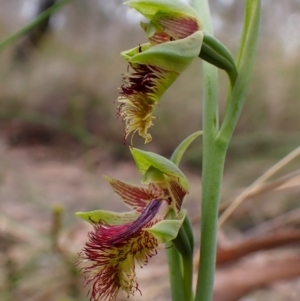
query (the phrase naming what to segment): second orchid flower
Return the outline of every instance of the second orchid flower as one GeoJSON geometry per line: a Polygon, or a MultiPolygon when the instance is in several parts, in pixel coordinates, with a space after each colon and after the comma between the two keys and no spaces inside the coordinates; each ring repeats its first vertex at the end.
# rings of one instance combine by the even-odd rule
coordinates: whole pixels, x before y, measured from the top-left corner
{"type": "Polygon", "coordinates": [[[114,301],[120,289],[126,292],[128,296],[140,290],[136,279],[135,266],[136,261],[140,266],[147,264],[148,260],[157,253],[158,245],[175,239],[185,218],[186,212],[181,207],[184,198],[190,189],[185,176],[174,163],[156,154],[132,148],[131,150],[137,166],[143,177],[142,183],[147,185],[141,186],[132,185],[116,179],[106,178],[114,190],[132,211],[121,213],[99,210],[88,212],[80,212],[76,214],[93,225],[93,229],[89,234],[89,239],[81,253],[79,261],[87,263],[83,269],[86,274],[85,284],[91,284],[90,297],[92,301],[114,301]]]}

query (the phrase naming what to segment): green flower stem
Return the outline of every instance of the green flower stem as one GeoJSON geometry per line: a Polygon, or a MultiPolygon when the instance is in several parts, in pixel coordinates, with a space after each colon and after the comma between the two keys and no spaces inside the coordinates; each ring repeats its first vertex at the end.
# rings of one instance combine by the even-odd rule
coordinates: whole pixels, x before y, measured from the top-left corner
{"type": "MultiPolygon", "coordinates": [[[[172,301],[183,301],[181,300],[193,301],[193,296],[192,286],[193,280],[193,259],[194,239],[192,227],[188,216],[186,216],[177,238],[172,242],[167,244],[167,253],[169,268],[170,281],[172,297],[172,301]],[[173,243],[176,247],[171,247],[173,243]]],[[[179,165],[183,155],[193,140],[202,134],[201,130],[190,135],[183,141],[180,144],[173,153],[170,159],[174,164],[179,165]]]]}
{"type": "Polygon", "coordinates": [[[180,250],[177,246],[182,244],[185,248],[184,252],[181,252],[182,260],[183,283],[185,299],[183,300],[192,301],[193,295],[192,287],[193,279],[193,248],[194,242],[192,230],[190,222],[187,215],[177,237],[174,241],[174,243],[177,249],[180,250]]]}
{"type": "Polygon", "coordinates": [[[192,289],[193,271],[193,235],[191,231],[190,222],[186,216],[177,236],[173,241],[166,243],[167,256],[168,260],[171,291],[172,301],[180,301],[184,300],[188,301],[192,301],[193,295],[192,289]]]}
{"type": "Polygon", "coordinates": [[[188,256],[183,256],[183,282],[185,293],[186,299],[184,300],[194,300],[192,285],[193,283],[193,256],[194,242],[194,238],[191,223],[187,215],[183,223],[182,229],[184,230],[185,234],[186,235],[189,242],[190,248],[190,253],[186,255],[188,256]]]}
{"type": "MultiPolygon", "coordinates": [[[[244,27],[238,59],[238,75],[232,90],[226,110],[223,123],[220,132],[217,134],[217,126],[218,126],[216,114],[218,108],[217,99],[217,76],[215,68],[204,63],[204,92],[203,115],[203,162],[202,185],[202,207],[200,260],[195,301],[211,301],[213,296],[213,288],[215,268],[217,227],[219,202],[226,151],[236,124],[240,114],[248,86],[253,66],[257,43],[260,14],[260,0],[247,0],[244,27]]],[[[211,23],[208,0],[194,0],[194,5],[200,14],[206,27],[205,31],[211,33],[211,23]]]]}
{"type": "Polygon", "coordinates": [[[179,231],[178,235],[173,241],[166,244],[168,261],[169,267],[169,274],[171,289],[172,300],[175,301],[183,301],[181,300],[192,301],[193,299],[193,293],[192,289],[193,277],[193,247],[194,243],[192,230],[190,222],[187,216],[186,216],[182,226],[179,231]]]}
{"type": "MultiPolygon", "coordinates": [[[[217,69],[213,66],[203,61],[204,85],[203,120],[203,161],[202,184],[202,208],[201,231],[201,256],[202,262],[199,267],[196,292],[195,300],[200,301],[210,301],[212,297],[216,250],[216,239],[217,217],[216,215],[219,197],[221,182],[220,176],[222,172],[221,166],[225,157],[217,156],[215,148],[210,148],[214,143],[218,130],[218,78],[217,69]],[[216,157],[219,161],[213,161],[216,157]]],[[[212,27],[209,8],[208,1],[201,1],[194,0],[194,7],[199,12],[204,24],[204,30],[212,35],[212,27]]]]}
{"type": "MultiPolygon", "coordinates": [[[[217,69],[213,66],[203,61],[204,87],[203,110],[203,159],[202,182],[202,208],[201,231],[201,261],[199,267],[195,300],[198,301],[211,301],[212,297],[214,277],[216,252],[217,215],[218,210],[218,206],[225,155],[224,146],[223,148],[215,146],[215,138],[218,132],[219,127],[218,122],[218,78],[217,69]]],[[[204,25],[204,30],[212,35],[212,29],[208,1],[195,1],[196,7],[201,15],[204,25]]]]}
{"type": "Polygon", "coordinates": [[[29,32],[33,29],[40,23],[48,17],[53,14],[60,9],[65,5],[72,1],[73,0],[61,0],[54,5],[49,8],[42,13],[37,16],[34,20],[27,25],[23,27],[18,31],[13,34],[6,39],[1,42],[0,43],[0,51],[17,41],[17,40],[29,32]]]}
{"type": "Polygon", "coordinates": [[[170,242],[166,243],[167,254],[169,269],[169,274],[171,290],[172,301],[180,301],[184,300],[188,301],[192,301],[193,295],[192,289],[193,267],[193,251],[190,236],[185,233],[190,231],[186,226],[190,224],[186,215],[184,223],[180,230],[176,239],[170,242]]]}
{"type": "Polygon", "coordinates": [[[183,257],[183,284],[185,296],[185,298],[181,300],[185,300],[188,301],[192,301],[194,300],[192,287],[193,279],[193,256],[188,255],[190,256],[183,257]]]}
{"type": "Polygon", "coordinates": [[[179,252],[172,242],[168,242],[164,245],[166,245],[166,252],[168,261],[169,273],[170,284],[172,301],[180,301],[185,300],[185,293],[184,295],[185,289],[185,285],[183,285],[183,269],[182,264],[183,266],[181,254],[179,252]]]}
{"type": "Polygon", "coordinates": [[[214,278],[216,257],[216,241],[217,233],[218,211],[222,178],[226,152],[226,143],[217,143],[213,141],[206,150],[203,155],[204,160],[203,160],[202,189],[202,207],[201,230],[201,235],[200,262],[198,274],[196,294],[195,301],[211,301],[212,299],[214,278]]]}

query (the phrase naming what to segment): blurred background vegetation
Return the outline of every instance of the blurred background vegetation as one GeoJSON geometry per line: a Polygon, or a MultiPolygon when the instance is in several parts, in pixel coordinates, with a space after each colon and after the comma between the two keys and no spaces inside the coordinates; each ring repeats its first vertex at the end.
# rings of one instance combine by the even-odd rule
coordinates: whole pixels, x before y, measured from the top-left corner
{"type": "MultiPolygon", "coordinates": [[[[36,43],[29,43],[22,39],[2,52],[0,58],[0,133],[2,161],[1,166],[0,210],[2,214],[3,236],[10,227],[17,242],[23,239],[15,233],[24,233],[35,240],[46,239],[33,231],[26,232],[16,221],[27,221],[35,229],[35,218],[43,230],[49,229],[48,248],[38,251],[38,256],[30,255],[32,260],[24,255],[27,251],[15,254],[8,247],[15,244],[14,240],[3,243],[0,247],[14,256],[3,257],[0,264],[6,267],[6,274],[0,277],[6,300],[84,300],[84,294],[78,288],[78,272],[72,265],[74,254],[79,251],[84,240],[71,251],[72,255],[66,255],[66,251],[51,245],[55,224],[50,208],[55,203],[62,203],[68,213],[66,218],[68,227],[75,224],[73,214],[75,210],[95,209],[97,202],[111,196],[98,182],[104,171],[122,170],[122,175],[134,179],[138,178],[124,160],[129,159],[129,152],[123,142],[124,124],[116,117],[118,90],[127,66],[118,53],[147,41],[139,25],[140,17],[124,6],[121,0],[75,0],[51,17],[48,30],[43,33],[36,43]],[[40,274],[45,267],[53,279],[58,275],[65,279],[64,273],[70,275],[61,295],[52,296],[51,292],[60,289],[54,286],[46,295],[31,292],[40,279],[35,265],[38,261],[40,274]],[[34,270],[34,280],[28,285],[24,281],[20,286],[20,271],[30,274],[30,269],[34,270]],[[44,251],[53,254],[44,257],[44,251]],[[19,262],[26,261],[16,267],[14,263],[19,262]],[[24,215],[26,210],[34,215],[24,215]]],[[[300,145],[300,0],[263,0],[262,25],[255,71],[244,109],[229,151],[225,177],[224,200],[233,194],[231,189],[239,189],[257,177],[270,165],[300,145]]],[[[176,145],[189,134],[201,128],[201,63],[198,59],[163,96],[155,113],[159,117],[151,131],[153,142],[145,147],[168,157],[176,145]]],[[[236,55],[243,18],[244,0],[210,0],[216,36],[236,55]]],[[[41,0],[0,0],[0,40],[4,39],[30,21],[36,15],[41,0]]],[[[185,161],[192,174],[201,167],[200,144],[190,149],[185,161]]],[[[220,71],[220,118],[225,102],[228,82],[224,73],[220,71]]],[[[278,198],[290,200],[288,208],[299,206],[299,197],[295,192],[278,198]]],[[[272,211],[273,205],[266,205],[266,212],[274,216],[287,207],[281,205],[272,211]]],[[[143,141],[136,136],[134,142],[136,147],[143,146],[143,141]]],[[[72,240],[72,232],[68,232],[67,239],[72,240]]],[[[199,192],[195,187],[195,199],[199,192]]],[[[49,284],[53,280],[43,280],[49,284]]]]}
{"type": "MultiPolygon", "coordinates": [[[[36,47],[27,53],[27,58],[20,61],[16,55],[16,46],[9,47],[1,56],[1,87],[0,96],[1,106],[0,117],[4,124],[9,124],[13,121],[34,125],[43,125],[39,135],[45,132],[45,140],[54,138],[61,132],[84,144],[92,143],[95,137],[104,147],[111,145],[113,150],[120,155],[123,151],[122,142],[124,125],[116,119],[116,106],[114,102],[118,96],[118,88],[121,84],[122,73],[126,72],[127,65],[118,53],[145,41],[145,37],[138,25],[139,19],[137,15],[123,6],[121,1],[90,0],[85,2],[81,1],[73,1],[50,19],[50,29],[36,47]]],[[[256,69],[243,113],[237,128],[232,148],[238,153],[243,149],[263,146],[265,151],[278,152],[282,153],[299,143],[300,138],[297,134],[300,127],[299,112],[300,104],[298,100],[300,87],[299,52],[299,30],[300,24],[299,1],[265,1],[263,3],[262,27],[256,69]]],[[[201,71],[200,60],[184,73],[173,87],[164,95],[156,112],[158,117],[152,130],[154,139],[151,146],[162,153],[169,153],[186,135],[201,128],[201,71]]],[[[221,1],[211,1],[216,36],[235,54],[238,46],[243,14],[243,1],[225,0],[221,1]]],[[[18,0],[1,2],[0,33],[2,39],[27,23],[34,14],[39,0],[16,1],[18,0]]],[[[226,97],[227,79],[220,71],[221,92],[219,102],[224,103],[226,97]]],[[[11,143],[22,143],[22,132],[11,138],[11,143]]],[[[134,143],[138,143],[137,136],[134,143]]]]}

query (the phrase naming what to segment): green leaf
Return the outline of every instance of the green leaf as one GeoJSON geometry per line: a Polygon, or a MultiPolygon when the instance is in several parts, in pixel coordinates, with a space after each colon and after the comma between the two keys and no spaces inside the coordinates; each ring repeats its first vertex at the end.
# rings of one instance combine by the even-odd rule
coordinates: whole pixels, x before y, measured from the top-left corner
{"type": "Polygon", "coordinates": [[[113,225],[120,225],[126,223],[131,222],[137,219],[140,214],[135,211],[120,213],[102,210],[93,210],[95,211],[83,212],[76,212],[76,215],[83,219],[84,220],[92,224],[97,223],[100,221],[102,221],[108,224],[113,225]]]}
{"type": "Polygon", "coordinates": [[[219,140],[224,141],[230,138],[236,125],[242,109],[250,82],[254,65],[258,42],[260,22],[261,4],[261,0],[247,0],[246,5],[244,23],[237,61],[238,75],[229,100],[227,106],[220,131],[218,135],[219,140]]]}
{"type": "Polygon", "coordinates": [[[189,187],[188,180],[178,167],[171,161],[160,155],[150,152],[143,151],[135,148],[130,148],[131,152],[136,163],[138,169],[143,175],[149,170],[150,166],[152,166],[157,169],[161,172],[169,176],[172,176],[178,178],[180,184],[185,190],[189,191],[189,187]]]}
{"type": "Polygon", "coordinates": [[[159,222],[154,225],[150,228],[145,229],[153,234],[159,241],[161,243],[167,242],[172,240],[176,238],[185,218],[186,214],[186,210],[181,210],[181,211],[178,217],[180,219],[166,219],[159,222]]]}
{"type": "Polygon", "coordinates": [[[170,159],[172,162],[178,166],[179,166],[181,160],[183,155],[191,143],[199,136],[203,134],[203,131],[197,131],[189,136],[184,140],[180,143],[174,151],[170,159]]]}

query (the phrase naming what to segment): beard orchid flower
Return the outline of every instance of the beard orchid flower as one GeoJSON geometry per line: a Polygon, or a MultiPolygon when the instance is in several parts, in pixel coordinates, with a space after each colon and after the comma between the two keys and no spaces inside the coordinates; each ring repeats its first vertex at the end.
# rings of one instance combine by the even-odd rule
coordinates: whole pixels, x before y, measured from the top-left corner
{"type": "Polygon", "coordinates": [[[118,108],[118,115],[126,122],[125,135],[125,139],[131,134],[138,132],[140,136],[144,138],[146,143],[150,142],[152,138],[147,130],[152,126],[153,112],[161,96],[176,79],[191,63],[199,54],[201,49],[203,39],[202,26],[200,19],[196,11],[188,5],[178,0],[131,0],[124,3],[133,8],[149,19],[149,23],[141,23],[149,41],[134,48],[121,53],[133,71],[123,75],[123,83],[118,101],[120,104],[118,108]]]}
{"type": "Polygon", "coordinates": [[[132,148],[131,150],[137,166],[143,177],[142,186],[135,186],[122,181],[105,177],[113,189],[132,211],[121,213],[99,210],[88,212],[80,212],[76,214],[93,225],[93,229],[89,234],[88,241],[80,254],[80,261],[85,263],[83,269],[86,274],[85,283],[91,285],[90,294],[90,300],[95,301],[105,300],[110,301],[115,300],[120,289],[124,291],[129,296],[140,290],[137,282],[135,270],[135,263],[141,266],[146,265],[149,259],[156,254],[159,244],[175,239],[184,220],[186,212],[181,207],[182,202],[189,189],[187,179],[174,163],[156,154],[132,148]]]}

